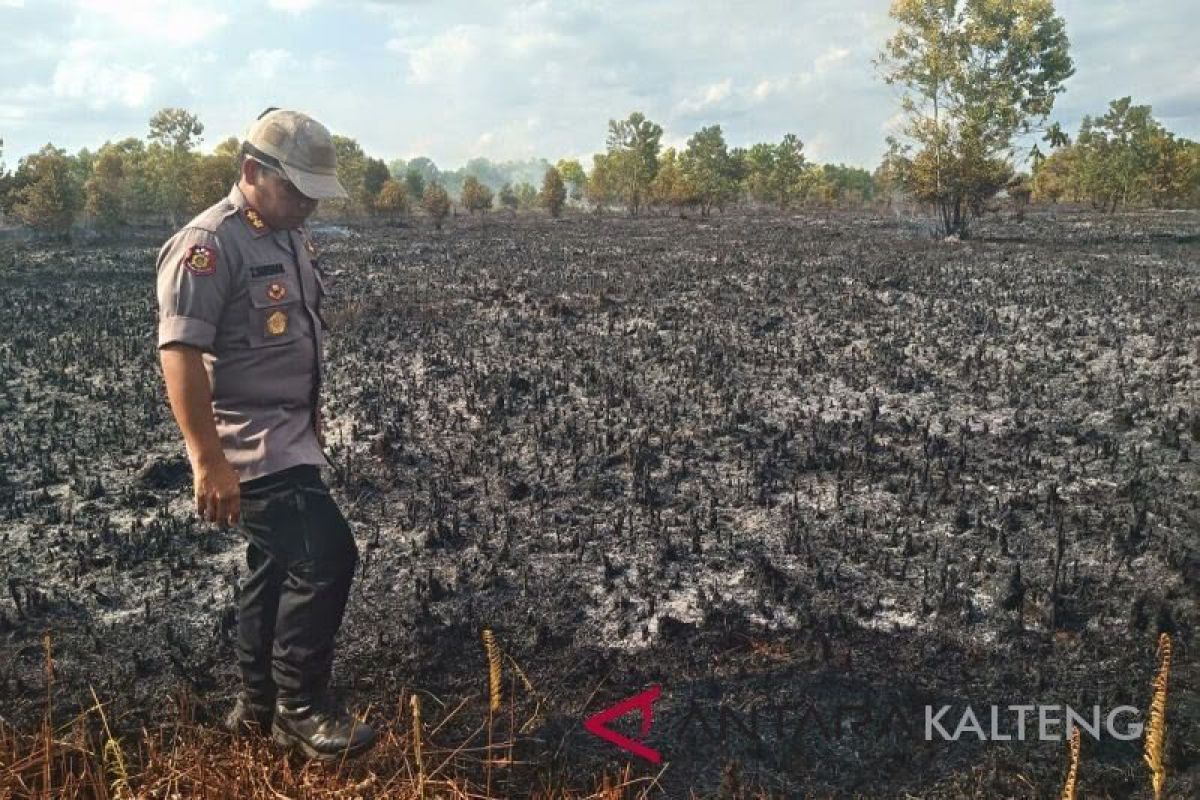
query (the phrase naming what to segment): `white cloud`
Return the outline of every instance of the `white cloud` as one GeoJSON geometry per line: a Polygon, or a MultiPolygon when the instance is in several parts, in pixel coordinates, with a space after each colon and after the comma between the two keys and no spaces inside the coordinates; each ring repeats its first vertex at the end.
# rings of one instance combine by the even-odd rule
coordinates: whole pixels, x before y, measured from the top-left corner
{"type": "Polygon", "coordinates": [[[817,57],[813,63],[815,73],[820,74],[826,72],[835,64],[845,59],[852,52],[847,48],[834,46],[830,48],[817,57]]]}
{"type": "Polygon", "coordinates": [[[259,80],[270,81],[275,79],[281,75],[285,69],[295,67],[297,61],[288,50],[277,48],[271,49],[256,49],[248,54],[245,71],[249,76],[259,80]]]}
{"type": "Polygon", "coordinates": [[[409,83],[424,85],[436,83],[465,74],[483,53],[485,36],[482,28],[474,25],[460,25],[435,36],[422,46],[412,47],[408,38],[393,38],[386,45],[390,50],[407,53],[409,61],[409,83]]]}
{"type": "Polygon", "coordinates": [[[718,105],[731,96],[732,90],[732,78],[725,78],[724,80],[710,84],[703,89],[699,96],[686,98],[678,104],[678,110],[685,113],[692,113],[718,105]]]}
{"type": "Polygon", "coordinates": [[[212,4],[201,2],[166,2],[162,0],[75,0],[76,15],[74,23],[77,31],[85,32],[97,29],[132,35],[137,45],[164,43],[176,47],[192,45],[204,40],[228,23],[228,15],[212,4]]]}
{"type": "Polygon", "coordinates": [[[133,109],[144,107],[156,82],[153,76],[147,69],[118,64],[109,59],[99,43],[76,39],[66,49],[67,55],[56,66],[50,88],[55,97],[78,101],[93,109],[103,109],[115,104],[133,109]]]}
{"type": "Polygon", "coordinates": [[[316,6],[320,0],[267,0],[267,4],[271,9],[296,14],[304,12],[316,6]]]}

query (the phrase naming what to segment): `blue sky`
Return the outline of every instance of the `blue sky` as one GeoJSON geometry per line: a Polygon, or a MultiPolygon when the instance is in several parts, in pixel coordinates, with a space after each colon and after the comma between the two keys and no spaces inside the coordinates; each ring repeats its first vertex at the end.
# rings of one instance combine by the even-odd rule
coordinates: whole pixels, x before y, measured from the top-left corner
{"type": "MultiPolygon", "coordinates": [[[[443,168],[455,168],[470,158],[586,157],[603,149],[607,121],[638,109],[665,127],[664,143],[680,145],[700,126],[720,123],[731,146],[778,140],[788,131],[800,135],[810,159],[875,167],[898,116],[897,92],[882,82],[870,62],[892,30],[885,0],[735,1],[509,0],[504,2],[287,0],[0,0],[0,137],[7,166],[49,141],[73,151],[128,136],[145,136],[150,115],[161,106],[186,106],[205,123],[204,149],[243,131],[260,110],[270,105],[303,109],[381,158],[430,156],[443,168]]],[[[1125,95],[1153,106],[1155,116],[1176,133],[1200,140],[1200,63],[1194,41],[1200,16],[1195,0],[1058,0],[1057,10],[1066,20],[1077,70],[1051,115],[1074,134],[1084,113],[1102,113],[1109,100],[1125,95]]]]}

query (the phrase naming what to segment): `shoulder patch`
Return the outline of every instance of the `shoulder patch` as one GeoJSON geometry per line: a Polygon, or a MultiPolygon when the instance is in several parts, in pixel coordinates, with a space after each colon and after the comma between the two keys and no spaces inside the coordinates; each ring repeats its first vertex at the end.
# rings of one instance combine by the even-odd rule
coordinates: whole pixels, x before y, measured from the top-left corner
{"type": "Polygon", "coordinates": [[[191,246],[183,258],[183,265],[194,274],[204,276],[211,275],[215,272],[217,258],[215,249],[206,245],[197,244],[191,246]]]}

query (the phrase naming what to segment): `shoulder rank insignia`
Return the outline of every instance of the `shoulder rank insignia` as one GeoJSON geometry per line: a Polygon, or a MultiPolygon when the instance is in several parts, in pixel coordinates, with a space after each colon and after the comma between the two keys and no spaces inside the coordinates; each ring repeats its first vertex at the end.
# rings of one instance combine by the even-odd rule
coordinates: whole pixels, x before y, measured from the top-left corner
{"type": "Polygon", "coordinates": [[[183,264],[193,274],[205,276],[213,274],[216,268],[216,253],[213,247],[197,244],[191,246],[183,258],[183,264]]]}
{"type": "Polygon", "coordinates": [[[287,293],[286,287],[282,283],[272,282],[269,286],[266,293],[269,298],[274,301],[278,301],[284,298],[287,293]]]}
{"type": "Polygon", "coordinates": [[[282,335],[286,332],[288,323],[287,313],[281,310],[277,310],[269,315],[267,319],[266,326],[267,334],[271,336],[278,336],[282,335]]]}
{"type": "Polygon", "coordinates": [[[243,212],[244,217],[252,229],[257,232],[262,232],[267,230],[267,226],[256,209],[250,207],[246,207],[243,212]]]}

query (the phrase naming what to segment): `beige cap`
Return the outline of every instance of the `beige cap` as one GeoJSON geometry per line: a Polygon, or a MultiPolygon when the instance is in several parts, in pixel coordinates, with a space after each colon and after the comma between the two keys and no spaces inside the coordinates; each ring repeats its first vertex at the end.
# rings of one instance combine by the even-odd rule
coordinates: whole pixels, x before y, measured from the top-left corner
{"type": "Polygon", "coordinates": [[[281,169],[302,194],[314,199],[345,198],[348,194],[337,178],[336,152],[330,132],[325,126],[301,112],[279,109],[271,109],[260,116],[250,128],[243,146],[251,155],[281,169]]]}

